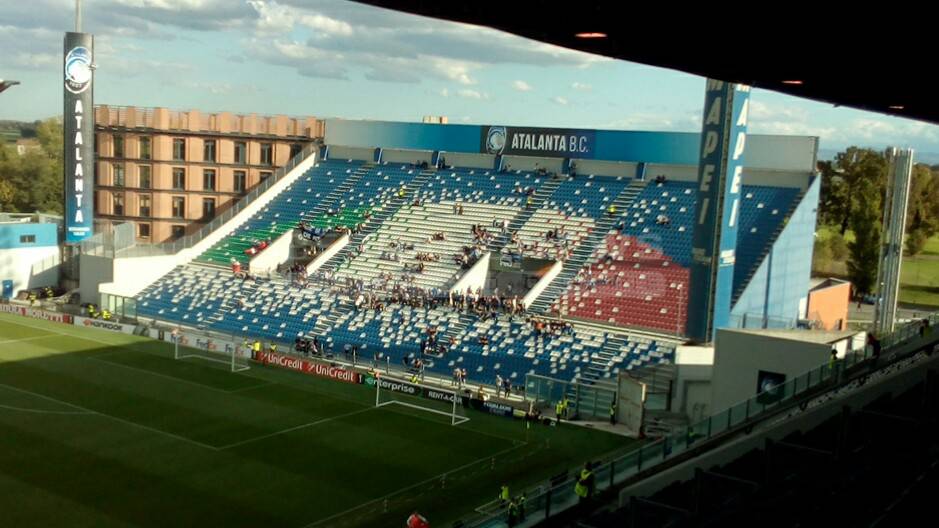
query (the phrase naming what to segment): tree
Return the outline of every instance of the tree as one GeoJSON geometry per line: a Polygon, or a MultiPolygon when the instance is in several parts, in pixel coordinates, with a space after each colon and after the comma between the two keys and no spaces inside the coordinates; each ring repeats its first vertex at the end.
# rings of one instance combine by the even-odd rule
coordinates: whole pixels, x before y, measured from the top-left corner
{"type": "Polygon", "coordinates": [[[906,231],[908,236],[906,242],[907,253],[912,256],[922,251],[928,238],[936,234],[939,229],[939,179],[925,164],[916,164],[913,170],[911,179],[907,214],[906,231]]]}
{"type": "Polygon", "coordinates": [[[831,256],[836,261],[843,262],[849,256],[849,249],[844,237],[838,233],[832,233],[827,241],[831,256]]]}
{"type": "Polygon", "coordinates": [[[880,209],[881,198],[877,193],[877,187],[875,182],[862,177],[855,186],[858,196],[864,197],[865,204],[854,207],[850,220],[850,226],[854,233],[856,239],[848,245],[850,254],[850,258],[847,264],[849,278],[854,285],[857,292],[863,294],[873,293],[876,283],[879,263],[881,242],[880,209]]]}
{"type": "Polygon", "coordinates": [[[823,191],[827,191],[829,195],[823,198],[823,209],[828,212],[826,219],[828,223],[838,226],[840,234],[844,235],[849,227],[852,216],[858,207],[869,207],[872,201],[867,199],[867,195],[859,192],[859,181],[867,181],[873,184],[869,191],[871,197],[877,197],[877,214],[882,214],[880,197],[884,196],[886,177],[886,160],[882,153],[869,149],[850,147],[843,152],[836,155],[833,168],[828,169],[833,172],[829,177],[830,181],[827,188],[823,179],[823,191]]]}
{"type": "Polygon", "coordinates": [[[0,200],[4,209],[9,212],[42,212],[63,214],[63,151],[62,126],[58,119],[50,119],[37,124],[37,135],[41,147],[36,150],[30,150],[22,155],[18,154],[13,146],[0,145],[0,182],[8,192],[12,191],[12,195],[0,200]]]}

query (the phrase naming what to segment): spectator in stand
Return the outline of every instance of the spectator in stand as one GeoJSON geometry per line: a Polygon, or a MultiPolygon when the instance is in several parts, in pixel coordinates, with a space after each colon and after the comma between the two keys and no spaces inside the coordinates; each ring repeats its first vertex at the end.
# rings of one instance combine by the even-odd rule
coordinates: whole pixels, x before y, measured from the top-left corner
{"type": "Polygon", "coordinates": [[[495,385],[496,385],[497,396],[502,397],[503,379],[501,375],[497,374],[496,377],[496,381],[495,385]]]}

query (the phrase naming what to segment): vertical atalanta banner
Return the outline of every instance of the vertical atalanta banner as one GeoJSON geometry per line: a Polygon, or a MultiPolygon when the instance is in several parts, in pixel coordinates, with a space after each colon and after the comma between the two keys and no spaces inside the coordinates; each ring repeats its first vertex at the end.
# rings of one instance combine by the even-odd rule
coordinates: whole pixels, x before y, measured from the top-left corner
{"type": "Polygon", "coordinates": [[[65,243],[78,243],[93,235],[94,127],[93,84],[93,34],[68,32],[65,36],[63,72],[64,112],[63,117],[64,141],[65,243]]]}
{"type": "Polygon", "coordinates": [[[688,335],[699,342],[712,341],[716,329],[727,325],[730,315],[737,234],[740,193],[745,149],[750,87],[708,79],[707,83],[699,161],[697,199],[692,251],[691,284],[688,305],[688,335]]]}

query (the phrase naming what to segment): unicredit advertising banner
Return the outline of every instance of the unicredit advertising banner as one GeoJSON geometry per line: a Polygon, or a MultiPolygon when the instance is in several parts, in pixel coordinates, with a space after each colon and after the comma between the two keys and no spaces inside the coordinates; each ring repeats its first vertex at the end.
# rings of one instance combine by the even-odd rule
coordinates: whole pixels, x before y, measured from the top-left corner
{"type": "Polygon", "coordinates": [[[70,32],[65,34],[63,76],[64,108],[63,121],[64,137],[65,243],[78,243],[93,235],[94,132],[93,81],[93,38],[91,34],[70,32]]]}
{"type": "Polygon", "coordinates": [[[302,358],[288,356],[266,351],[262,351],[255,355],[254,360],[264,364],[270,364],[298,371],[303,373],[349,383],[357,384],[361,383],[361,374],[338,367],[306,360],[302,358]]]}
{"type": "Polygon", "coordinates": [[[496,155],[517,155],[546,157],[579,158],[594,158],[595,132],[591,130],[494,126],[482,126],[481,131],[481,141],[480,152],[496,155]]]}

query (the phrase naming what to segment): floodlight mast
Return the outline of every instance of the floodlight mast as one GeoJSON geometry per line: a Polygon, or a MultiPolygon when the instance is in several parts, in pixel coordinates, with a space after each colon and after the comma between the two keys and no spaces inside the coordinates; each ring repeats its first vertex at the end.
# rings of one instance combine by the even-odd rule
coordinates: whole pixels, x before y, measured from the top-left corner
{"type": "Polygon", "coordinates": [[[75,3],[76,16],[75,21],[75,33],[82,33],[82,17],[81,4],[81,0],[76,0],[75,3]]]}

